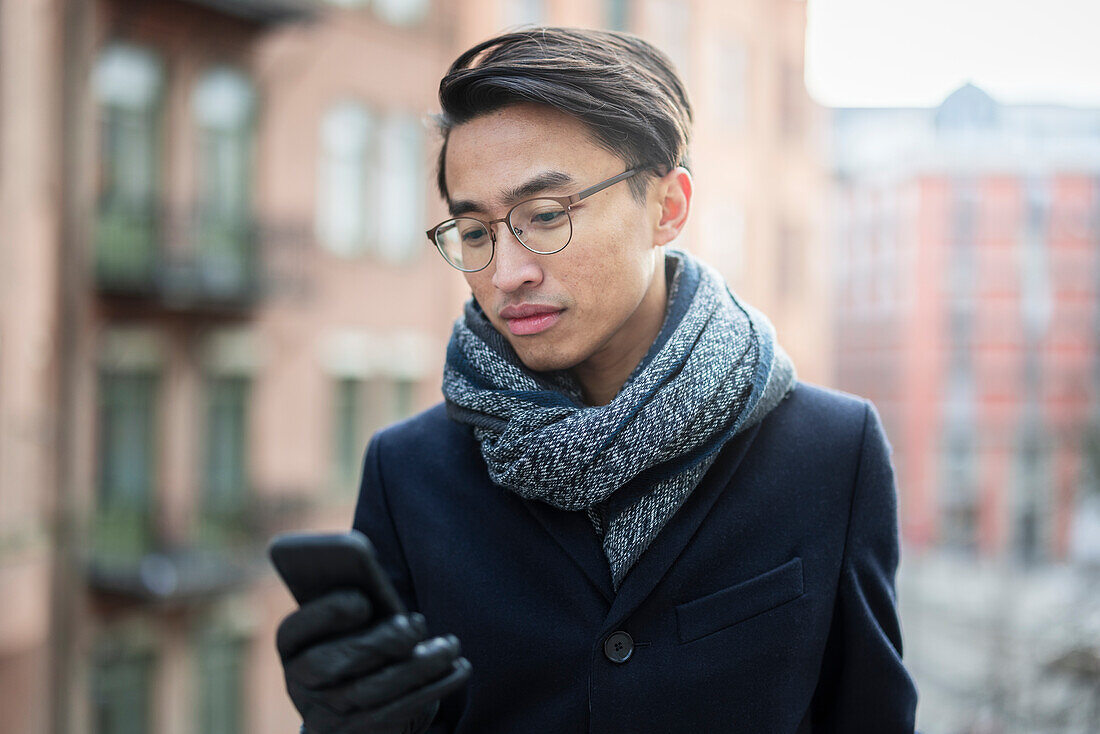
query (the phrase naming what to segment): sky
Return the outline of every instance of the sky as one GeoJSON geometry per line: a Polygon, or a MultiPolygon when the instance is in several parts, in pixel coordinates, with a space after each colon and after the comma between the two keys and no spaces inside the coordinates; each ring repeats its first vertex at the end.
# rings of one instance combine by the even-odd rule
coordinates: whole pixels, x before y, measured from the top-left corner
{"type": "Polygon", "coordinates": [[[808,0],[806,79],[811,95],[826,106],[936,106],[953,90],[970,80],[1000,101],[1015,103],[1049,103],[1100,107],[1100,0],[808,0]]]}

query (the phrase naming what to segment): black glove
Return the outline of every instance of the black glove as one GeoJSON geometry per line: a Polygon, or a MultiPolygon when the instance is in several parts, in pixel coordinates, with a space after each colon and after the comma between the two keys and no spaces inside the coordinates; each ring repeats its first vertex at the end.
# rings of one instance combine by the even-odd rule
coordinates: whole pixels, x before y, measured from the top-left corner
{"type": "Polygon", "coordinates": [[[426,624],[422,614],[400,614],[382,620],[372,619],[370,602],[360,591],[338,590],[307,603],[284,619],[277,630],[277,646],[284,669],[288,693],[303,718],[303,730],[309,734],[419,734],[428,728],[443,696],[462,687],[470,675],[471,665],[460,654],[459,641],[452,635],[425,640],[426,624]]]}

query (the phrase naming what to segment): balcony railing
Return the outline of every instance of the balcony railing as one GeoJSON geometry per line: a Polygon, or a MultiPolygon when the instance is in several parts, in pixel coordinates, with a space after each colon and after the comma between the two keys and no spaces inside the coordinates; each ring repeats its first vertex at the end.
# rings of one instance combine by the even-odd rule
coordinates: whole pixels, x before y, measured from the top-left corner
{"type": "Polygon", "coordinates": [[[184,0],[185,2],[221,13],[234,18],[269,25],[307,20],[316,14],[318,3],[314,0],[184,0]]]}
{"type": "Polygon", "coordinates": [[[188,216],[174,216],[151,204],[101,205],[95,228],[95,276],[98,293],[107,298],[133,301],[144,307],[156,306],[171,311],[188,312],[249,311],[261,296],[261,270],[256,223],[246,216],[224,216],[202,206],[188,216]]]}
{"type": "Polygon", "coordinates": [[[178,604],[217,596],[243,589],[249,581],[267,570],[264,553],[268,540],[288,525],[296,523],[309,504],[305,498],[253,498],[233,512],[200,512],[192,538],[184,543],[167,541],[155,528],[149,513],[100,513],[94,520],[93,545],[85,569],[88,586],[99,594],[146,603],[178,604]]]}

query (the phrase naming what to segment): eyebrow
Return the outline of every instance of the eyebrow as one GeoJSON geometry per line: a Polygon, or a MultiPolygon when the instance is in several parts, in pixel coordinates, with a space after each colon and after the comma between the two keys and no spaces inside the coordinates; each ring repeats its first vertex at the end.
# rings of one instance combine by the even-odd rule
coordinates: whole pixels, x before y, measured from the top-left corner
{"type": "MultiPolygon", "coordinates": [[[[540,173],[518,186],[502,190],[500,194],[501,201],[507,203],[516,202],[547,190],[561,187],[575,183],[575,179],[567,173],[555,170],[540,173]]],[[[448,208],[452,216],[458,216],[471,212],[484,212],[488,209],[481,203],[471,200],[456,200],[449,203],[448,208]]]]}

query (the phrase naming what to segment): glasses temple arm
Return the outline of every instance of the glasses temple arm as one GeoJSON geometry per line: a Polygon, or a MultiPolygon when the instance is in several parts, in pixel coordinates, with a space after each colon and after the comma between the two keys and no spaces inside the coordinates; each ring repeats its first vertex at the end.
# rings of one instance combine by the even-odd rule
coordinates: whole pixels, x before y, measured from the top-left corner
{"type": "Polygon", "coordinates": [[[606,188],[632,176],[639,172],[642,168],[634,168],[626,171],[605,181],[588,188],[568,198],[571,205],[576,203],[585,198],[601,191],[606,188]]]}

